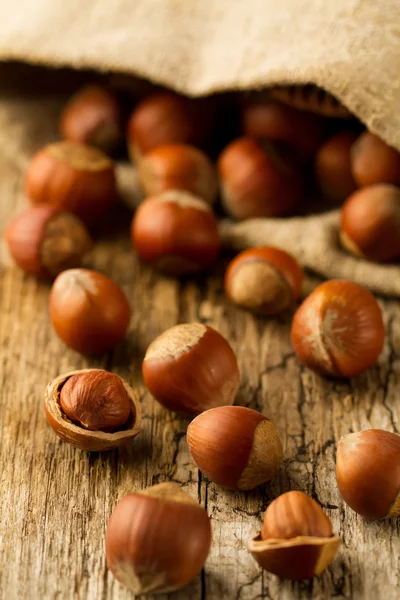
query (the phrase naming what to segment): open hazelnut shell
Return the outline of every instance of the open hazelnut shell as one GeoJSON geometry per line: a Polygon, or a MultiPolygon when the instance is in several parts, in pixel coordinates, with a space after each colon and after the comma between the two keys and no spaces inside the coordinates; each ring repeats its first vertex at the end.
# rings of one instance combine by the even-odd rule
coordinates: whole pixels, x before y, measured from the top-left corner
{"type": "Polygon", "coordinates": [[[142,412],[138,398],[134,390],[121,378],[122,382],[131,402],[131,414],[128,420],[120,430],[111,433],[100,431],[94,431],[86,429],[71,421],[64,413],[60,404],[60,393],[63,386],[70,377],[101,369],[85,369],[83,370],[76,370],[60,375],[48,384],[45,394],[44,406],[46,417],[50,425],[60,438],[74,446],[83,450],[90,451],[104,451],[119,447],[128,444],[131,440],[137,436],[141,429],[142,423],[142,412]]]}
{"type": "Polygon", "coordinates": [[[263,540],[259,534],[249,542],[248,549],[260,566],[267,571],[285,579],[298,580],[309,579],[321,573],[332,561],[335,556],[341,540],[338,536],[324,537],[317,537],[301,536],[290,539],[271,539],[263,540]]]}

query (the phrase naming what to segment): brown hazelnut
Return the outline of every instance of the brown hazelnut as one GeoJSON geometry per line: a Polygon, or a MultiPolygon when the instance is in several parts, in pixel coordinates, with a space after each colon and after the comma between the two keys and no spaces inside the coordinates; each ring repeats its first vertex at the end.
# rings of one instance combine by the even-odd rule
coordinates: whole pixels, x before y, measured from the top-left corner
{"type": "Polygon", "coordinates": [[[46,417],[50,425],[61,439],[83,450],[90,451],[100,451],[109,450],[129,443],[141,430],[141,410],[137,395],[134,391],[125,381],[115,374],[96,369],[86,369],[67,373],[59,376],[48,385],[46,392],[44,405],[46,417]]]}
{"type": "Polygon", "coordinates": [[[239,369],[234,352],[225,338],[215,330],[200,323],[191,323],[178,325],[169,329],[155,339],[150,345],[146,353],[142,367],[144,381],[151,394],[167,409],[181,413],[196,414],[208,409],[233,403],[240,381],[239,369]]]}
{"type": "Polygon", "coordinates": [[[303,184],[299,167],[288,157],[284,158],[270,145],[261,145],[256,141],[250,138],[239,138],[227,146],[218,159],[218,169],[221,181],[223,207],[229,215],[239,220],[260,217],[276,217],[291,213],[302,196],[303,184]]]}
{"type": "Polygon", "coordinates": [[[251,101],[243,109],[243,130],[246,135],[258,139],[277,143],[286,148],[295,152],[300,159],[307,160],[313,157],[323,140],[324,128],[324,122],[322,118],[310,112],[297,109],[271,99],[266,99],[258,101],[251,101]]]}
{"type": "Polygon", "coordinates": [[[198,575],[203,567],[211,545],[211,523],[206,511],[175,483],[163,483],[142,491],[129,494],[120,500],[114,509],[107,524],[106,541],[107,565],[118,581],[138,595],[154,593],[168,593],[180,589],[198,575]]]}
{"type": "Polygon", "coordinates": [[[80,266],[84,257],[92,249],[92,240],[84,224],[75,216],[59,208],[47,205],[39,205],[31,208],[16,216],[7,227],[5,234],[5,238],[11,255],[18,266],[27,273],[42,277],[54,277],[66,269],[80,266]]]}
{"type": "Polygon", "coordinates": [[[372,519],[379,519],[400,516],[400,435],[379,429],[372,429],[346,435],[339,440],[336,462],[336,476],[339,489],[346,503],[361,516],[372,519]]]}
{"type": "Polygon", "coordinates": [[[341,214],[341,231],[340,236],[342,244],[352,254],[371,260],[380,262],[395,261],[400,258],[400,188],[387,184],[379,184],[361,189],[350,196],[342,207],[341,214]]]}
{"type": "Polygon", "coordinates": [[[265,416],[251,409],[237,406],[223,406],[205,411],[196,417],[189,425],[187,432],[187,442],[194,461],[200,470],[208,479],[221,486],[235,490],[250,490],[274,478],[278,471],[282,458],[282,445],[273,423],[265,416]]]}
{"type": "Polygon", "coordinates": [[[131,236],[132,242],[142,260],[160,270],[172,275],[178,275],[198,272],[212,265],[218,256],[220,244],[217,221],[209,205],[189,193],[177,190],[171,190],[145,200],[139,207],[133,219],[131,229],[131,236]]]}
{"type": "Polygon", "coordinates": [[[142,159],[139,165],[139,177],[146,195],[150,196],[158,194],[168,190],[181,190],[189,192],[210,204],[215,201],[218,190],[218,183],[216,171],[210,160],[201,150],[189,145],[179,143],[159,146],[148,152],[142,159]]]}
{"type": "Polygon", "coordinates": [[[359,186],[369,186],[374,184],[385,183],[392,184],[400,186],[400,153],[389,146],[377,136],[369,132],[364,132],[358,139],[352,147],[352,167],[354,179],[359,186]]]}
{"type": "Polygon", "coordinates": [[[335,377],[355,377],[373,365],[379,356],[384,345],[385,333],[381,309],[372,294],[362,286],[349,281],[339,280],[332,280],[319,285],[303,302],[294,315],[291,331],[292,344],[299,360],[306,366],[320,374],[335,377]]]}
{"type": "Polygon", "coordinates": [[[128,121],[128,146],[131,158],[135,161],[140,161],[142,155],[159,146],[165,144],[181,143],[199,145],[209,134],[208,120],[202,102],[190,99],[171,92],[160,92],[152,95],[141,101],[134,109],[128,121]]]}
{"type": "Polygon", "coordinates": [[[47,145],[36,153],[32,159],[26,175],[26,191],[29,198],[34,204],[48,204],[60,207],[77,215],[88,225],[93,225],[100,222],[108,211],[114,206],[117,198],[115,176],[113,164],[108,157],[98,149],[67,141],[47,145]]]}
{"type": "Polygon", "coordinates": [[[339,537],[333,535],[330,519],[313,499],[299,491],[290,491],[278,497],[270,504],[265,513],[261,533],[254,538],[249,544],[249,550],[263,569],[282,578],[296,580],[309,579],[321,573],[332,561],[338,549],[340,542],[339,537]]]}
{"type": "Polygon", "coordinates": [[[108,90],[97,85],[88,85],[77,92],[68,102],[61,115],[60,128],[61,136],[66,140],[90,145],[98,148],[108,154],[113,152],[119,147],[123,135],[122,124],[122,113],[121,108],[115,96],[108,90]]]}
{"type": "Polygon", "coordinates": [[[130,307],[125,295],[122,290],[114,281],[102,274],[88,269],[70,269],[60,274],[56,279],[51,289],[49,302],[50,316],[55,331],[67,346],[83,354],[100,354],[111,349],[124,338],[130,322],[130,307]]]}
{"type": "Polygon", "coordinates": [[[314,169],[315,177],[321,191],[328,198],[337,201],[342,201],[350,195],[355,190],[357,186],[353,176],[351,162],[351,150],[354,143],[358,136],[356,132],[349,130],[344,130],[335,134],[325,141],[316,153],[314,169]]]}
{"type": "Polygon", "coordinates": [[[277,248],[269,247],[257,247],[241,252],[231,261],[225,275],[225,294],[234,303],[262,315],[271,315],[280,313],[290,307],[299,296],[303,277],[303,272],[297,261],[289,254],[277,248]]]}

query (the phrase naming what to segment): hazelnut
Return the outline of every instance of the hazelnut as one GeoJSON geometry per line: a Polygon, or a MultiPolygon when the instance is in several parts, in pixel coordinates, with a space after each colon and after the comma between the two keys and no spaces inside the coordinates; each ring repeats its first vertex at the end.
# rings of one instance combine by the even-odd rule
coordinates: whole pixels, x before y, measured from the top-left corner
{"type": "Polygon", "coordinates": [[[139,165],[139,177],[146,195],[150,196],[158,194],[167,190],[182,190],[192,193],[212,205],[216,198],[218,190],[218,183],[216,171],[210,160],[201,150],[189,145],[188,144],[172,144],[159,146],[147,153],[142,159],[139,165]]]}
{"type": "Polygon", "coordinates": [[[282,578],[295,580],[308,579],[320,574],[332,561],[338,549],[340,542],[339,537],[333,535],[331,521],[314,499],[299,491],[290,491],[278,497],[270,504],[265,513],[261,533],[254,538],[249,544],[249,550],[263,569],[282,578]]]}
{"type": "Polygon", "coordinates": [[[256,141],[250,138],[239,138],[227,146],[218,159],[218,169],[221,181],[223,207],[229,215],[239,220],[260,217],[276,217],[290,213],[299,201],[302,193],[303,184],[299,167],[288,157],[284,160],[271,145],[261,145],[256,141]]]}
{"type": "Polygon", "coordinates": [[[400,258],[400,188],[387,184],[379,184],[361,189],[349,197],[343,206],[341,212],[341,231],[340,235],[342,244],[350,253],[370,260],[383,262],[388,261],[395,261],[400,258]]]}
{"type": "Polygon", "coordinates": [[[351,150],[354,143],[358,136],[356,132],[349,130],[343,130],[333,135],[325,141],[316,153],[314,169],[315,177],[321,191],[328,198],[337,201],[342,201],[354,191],[357,187],[352,173],[351,160],[351,150]]]}
{"type": "Polygon", "coordinates": [[[250,490],[274,478],[278,471],[282,457],[282,445],[273,423],[265,416],[251,409],[237,406],[224,406],[208,410],[197,416],[190,424],[187,431],[187,442],[194,461],[202,473],[209,479],[215,483],[226,488],[236,490],[250,490]]]}
{"type": "Polygon", "coordinates": [[[123,136],[122,125],[122,112],[116,97],[108,90],[97,85],[88,85],[77,92],[68,102],[61,115],[60,128],[61,136],[66,140],[95,146],[106,153],[111,153],[117,149],[123,136]]]}
{"type": "Polygon", "coordinates": [[[196,414],[208,409],[233,403],[240,381],[239,369],[234,352],[225,338],[215,330],[200,323],[178,325],[169,329],[155,339],[147,350],[142,367],[144,381],[151,394],[166,408],[179,413],[196,414]]]}
{"type": "Polygon", "coordinates": [[[67,141],[47,145],[36,153],[30,163],[26,177],[26,192],[31,201],[35,204],[49,204],[60,207],[77,215],[88,225],[93,225],[101,221],[104,216],[114,205],[117,197],[115,177],[113,164],[108,157],[98,149],[67,141]]]}
{"type": "Polygon", "coordinates": [[[370,292],[360,285],[349,281],[339,280],[332,280],[319,285],[304,301],[295,313],[291,330],[292,344],[299,360],[306,366],[320,374],[335,377],[355,377],[375,363],[381,352],[384,343],[385,331],[380,308],[377,302],[370,292]]]}
{"type": "Polygon", "coordinates": [[[303,272],[297,261],[289,254],[277,248],[269,247],[259,247],[246,250],[238,254],[236,258],[231,261],[225,274],[225,294],[234,303],[262,315],[271,315],[279,313],[287,309],[299,296],[302,284],[303,272]]]}
{"type": "Polygon", "coordinates": [[[128,146],[131,158],[135,161],[140,161],[142,155],[163,144],[184,143],[198,145],[208,136],[209,130],[205,108],[202,102],[190,99],[171,92],[160,92],[152,95],[141,101],[134,109],[128,121],[128,146]]]}
{"type": "Polygon", "coordinates": [[[367,186],[375,184],[384,183],[392,184],[400,186],[400,153],[389,146],[377,136],[369,132],[364,132],[358,139],[352,147],[352,165],[353,175],[355,180],[359,186],[367,186]]]}
{"type": "Polygon", "coordinates": [[[198,272],[210,266],[217,259],[220,244],[217,221],[209,205],[189,193],[177,190],[170,190],[146,200],[140,205],[132,221],[131,232],[132,242],[142,260],[160,270],[172,275],[198,272]]]}
{"type": "Polygon", "coordinates": [[[75,216],[59,208],[47,205],[39,205],[31,208],[16,216],[6,229],[5,236],[10,253],[17,265],[25,272],[36,276],[53,277],[68,268],[80,266],[84,257],[92,249],[92,241],[84,224],[75,216]]]}
{"type": "Polygon", "coordinates": [[[88,269],[71,269],[63,272],[56,279],[51,289],[49,302],[50,316],[55,331],[67,346],[83,354],[100,354],[111,349],[124,338],[130,322],[130,309],[129,304],[122,290],[114,281],[102,274],[88,269]]]}
{"type": "Polygon", "coordinates": [[[106,551],[108,567],[118,581],[138,595],[154,593],[167,593],[180,589],[198,575],[203,567],[211,545],[211,523],[206,511],[175,483],[162,483],[142,491],[129,494],[119,501],[108,520],[106,536],[106,551]]]}
{"type": "Polygon", "coordinates": [[[46,417],[50,425],[60,438],[76,447],[88,451],[104,451],[124,445],[130,442],[141,431],[141,409],[136,393],[125,381],[115,374],[96,369],[86,369],[70,372],[59,376],[48,385],[46,392],[44,405],[46,417]]]}
{"type": "Polygon", "coordinates": [[[394,433],[377,429],[372,429],[346,435],[339,440],[336,463],[336,476],[339,489],[346,503],[361,516],[372,519],[379,519],[400,516],[400,436],[394,433]]]}
{"type": "Polygon", "coordinates": [[[303,160],[307,160],[313,157],[322,142],[324,131],[324,121],[318,116],[310,112],[299,110],[295,108],[271,99],[250,101],[243,109],[243,130],[246,136],[277,143],[286,148],[295,152],[297,156],[303,160]]]}

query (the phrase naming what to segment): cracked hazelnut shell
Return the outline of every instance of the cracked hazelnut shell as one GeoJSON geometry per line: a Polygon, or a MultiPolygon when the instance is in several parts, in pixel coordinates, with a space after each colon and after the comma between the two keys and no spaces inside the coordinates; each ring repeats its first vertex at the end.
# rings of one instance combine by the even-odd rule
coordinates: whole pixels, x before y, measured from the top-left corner
{"type": "Polygon", "coordinates": [[[339,490],[347,504],[356,512],[362,516],[371,519],[378,519],[396,517],[400,516],[400,435],[379,429],[371,429],[343,436],[339,441],[336,462],[336,477],[339,490]]]}
{"type": "Polygon", "coordinates": [[[206,511],[175,483],[163,483],[141,491],[130,494],[121,499],[114,509],[107,524],[106,541],[106,551],[108,567],[118,581],[138,595],[154,593],[168,593],[180,589],[197,576],[203,567],[211,544],[211,523],[206,511]]]}
{"type": "Polygon", "coordinates": [[[303,183],[299,166],[288,156],[284,157],[270,144],[261,144],[248,136],[233,141],[222,152],[218,160],[218,167],[221,183],[222,204],[227,213],[234,218],[240,220],[261,217],[277,217],[291,213],[300,200],[303,190],[303,183]]]}
{"type": "Polygon", "coordinates": [[[187,442],[194,461],[197,466],[204,475],[213,482],[223,487],[234,490],[250,490],[274,478],[278,471],[282,458],[282,445],[274,425],[267,417],[251,409],[237,406],[224,406],[205,411],[199,415],[189,424],[187,432],[187,442]]]}
{"type": "Polygon", "coordinates": [[[54,277],[64,270],[75,267],[79,267],[84,257],[92,249],[92,240],[84,224],[74,215],[59,208],[47,205],[38,205],[27,210],[16,216],[7,227],[5,237],[10,253],[16,264],[24,271],[29,274],[41,277],[54,277]]]}
{"type": "Polygon", "coordinates": [[[83,354],[100,354],[111,349],[124,338],[129,325],[131,314],[129,303],[124,293],[118,284],[104,275],[95,271],[87,269],[70,269],[60,274],[54,282],[50,294],[49,303],[50,319],[57,334],[67,346],[83,354]]]}
{"type": "Polygon", "coordinates": [[[343,205],[341,212],[341,230],[340,235],[342,244],[346,250],[355,255],[373,261],[384,262],[397,261],[400,257],[400,188],[387,184],[379,184],[363,188],[350,196],[343,205]]]}
{"type": "Polygon", "coordinates": [[[240,382],[240,375],[236,357],[227,340],[219,333],[213,329],[200,323],[191,323],[174,326],[163,333],[152,342],[147,350],[142,366],[142,370],[144,381],[151,394],[167,409],[180,413],[195,415],[213,407],[233,404],[240,382]]]}
{"type": "MultiPolygon", "coordinates": [[[[61,439],[83,450],[90,451],[104,451],[125,445],[138,435],[141,429],[142,414],[138,398],[134,390],[121,378],[116,375],[97,369],[85,369],[68,372],[57,377],[47,386],[44,405],[45,414],[49,424],[61,439]],[[90,408],[90,397],[95,404],[98,411],[104,408],[103,396],[105,392],[109,401],[120,403],[120,395],[124,393],[128,398],[130,409],[127,420],[115,431],[90,430],[77,421],[72,421],[63,410],[61,400],[63,389],[70,379],[83,377],[82,383],[92,383],[85,392],[84,403],[90,408]],[[104,383],[97,386],[92,384],[100,377],[104,383]],[[103,380],[111,375],[108,389],[103,380]]],[[[125,407],[126,401],[125,396],[121,402],[125,407]]],[[[107,414],[106,410],[103,415],[107,414]]]]}
{"type": "Polygon", "coordinates": [[[131,227],[131,236],[132,242],[140,258],[145,262],[157,269],[171,275],[180,275],[190,273],[196,273],[212,265],[217,258],[219,252],[220,244],[217,221],[209,205],[191,194],[180,190],[170,190],[147,199],[139,206],[133,219],[131,227]]]}
{"type": "Polygon", "coordinates": [[[117,198],[116,183],[113,162],[97,148],[68,141],[62,141],[45,146],[34,155],[28,167],[26,178],[26,192],[28,197],[33,204],[48,204],[62,208],[77,215],[87,225],[92,226],[100,222],[109,211],[116,203],[117,198]]]}
{"type": "Polygon", "coordinates": [[[120,145],[123,133],[122,126],[122,110],[116,97],[109,90],[97,85],[89,85],[76,92],[67,103],[62,113],[60,123],[60,134],[66,140],[87,144],[98,148],[107,154],[113,153],[120,145]]]}
{"type": "Polygon", "coordinates": [[[299,491],[290,491],[278,497],[270,504],[265,513],[261,531],[248,545],[249,550],[255,559],[263,569],[282,578],[296,580],[309,579],[321,573],[332,561],[338,549],[340,542],[339,537],[333,535],[330,519],[313,499],[299,491]]]}
{"type": "Polygon", "coordinates": [[[272,315],[280,313],[290,307],[299,296],[303,277],[303,270],[293,256],[279,249],[265,246],[246,250],[238,254],[229,264],[225,275],[224,286],[226,296],[235,304],[261,315],[272,315]]]}
{"type": "Polygon", "coordinates": [[[139,177],[143,188],[147,196],[153,196],[168,190],[181,190],[189,192],[210,204],[214,204],[218,191],[218,182],[215,168],[205,153],[191,145],[179,143],[158,146],[146,154],[139,163],[139,177]]]}
{"type": "Polygon", "coordinates": [[[319,285],[303,302],[294,315],[291,331],[292,345],[299,360],[307,367],[322,375],[334,377],[355,377],[373,365],[380,355],[385,339],[385,330],[380,307],[372,294],[361,285],[345,280],[331,280],[319,285]]]}

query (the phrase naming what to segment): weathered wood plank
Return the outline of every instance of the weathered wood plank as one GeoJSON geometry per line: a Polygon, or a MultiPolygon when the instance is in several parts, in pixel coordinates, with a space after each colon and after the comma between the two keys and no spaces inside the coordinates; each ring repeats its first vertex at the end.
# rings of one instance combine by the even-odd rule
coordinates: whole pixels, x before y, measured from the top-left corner
{"type": "MultiPolygon", "coordinates": [[[[65,348],[52,332],[47,315],[48,285],[34,281],[7,264],[4,251],[0,268],[0,455],[1,475],[0,498],[0,599],[123,600],[133,597],[107,572],[104,553],[105,524],[115,502],[126,493],[170,478],[179,482],[206,507],[212,519],[214,543],[203,575],[173,598],[201,600],[270,598],[275,600],[343,598],[385,600],[396,599],[400,593],[400,522],[370,523],[358,517],[343,504],[335,484],[334,469],[336,442],[342,434],[371,426],[400,432],[399,390],[400,386],[400,308],[398,302],[383,302],[388,331],[387,345],[378,365],[352,383],[324,381],[300,367],[289,343],[290,315],[276,320],[259,320],[228,305],[222,293],[222,262],[207,280],[177,282],[155,274],[137,262],[128,237],[129,215],[121,213],[116,225],[106,232],[89,263],[121,283],[131,302],[134,315],[126,341],[102,359],[86,359],[65,348]],[[146,392],[140,374],[141,359],[149,342],[159,333],[178,322],[201,320],[227,336],[237,353],[243,378],[237,403],[260,410],[274,420],[284,443],[285,457],[280,474],[271,485],[247,494],[229,493],[202,479],[192,462],[185,441],[186,422],[162,409],[146,392]],[[116,371],[138,389],[144,412],[143,431],[130,448],[101,455],[83,453],[62,443],[47,425],[43,415],[43,394],[46,383],[62,371],[99,365],[116,371]],[[261,571],[246,549],[247,540],[259,530],[261,516],[271,498],[291,488],[302,489],[317,498],[326,509],[343,541],[337,560],[322,576],[306,583],[283,582],[261,571]]],[[[29,154],[40,144],[57,136],[54,126],[58,102],[30,99],[18,101],[0,100],[0,229],[24,204],[22,169],[29,154]],[[10,137],[13,143],[5,147],[4,140],[10,137]]]]}

